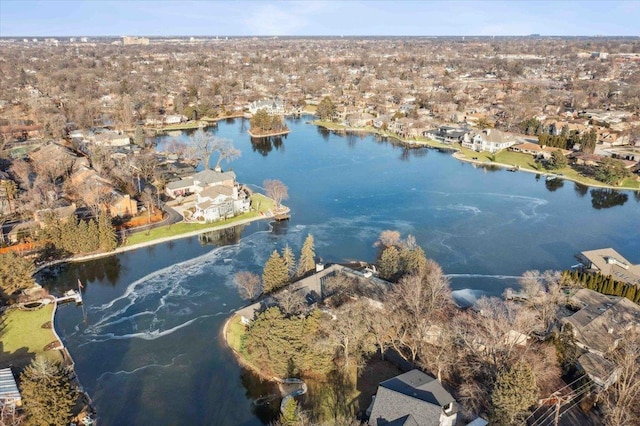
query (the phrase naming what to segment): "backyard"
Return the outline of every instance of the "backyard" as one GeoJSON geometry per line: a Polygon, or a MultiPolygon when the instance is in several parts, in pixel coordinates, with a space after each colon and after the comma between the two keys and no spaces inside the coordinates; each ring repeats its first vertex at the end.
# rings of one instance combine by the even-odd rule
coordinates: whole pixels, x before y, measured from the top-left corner
{"type": "Polygon", "coordinates": [[[4,312],[0,318],[0,367],[6,367],[12,365],[20,368],[26,365],[38,354],[43,353],[52,360],[62,361],[62,356],[59,350],[44,351],[45,346],[57,340],[51,328],[42,328],[44,324],[51,321],[54,308],[53,302],[37,310],[25,311],[18,309],[10,309],[4,312]]]}

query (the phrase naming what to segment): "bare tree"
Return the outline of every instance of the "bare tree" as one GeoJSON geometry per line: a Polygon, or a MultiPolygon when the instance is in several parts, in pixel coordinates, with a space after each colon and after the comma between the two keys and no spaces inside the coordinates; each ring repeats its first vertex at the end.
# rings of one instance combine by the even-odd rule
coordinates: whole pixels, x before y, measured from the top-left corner
{"type": "Polygon", "coordinates": [[[384,248],[394,246],[399,246],[401,239],[400,232],[392,230],[385,230],[381,232],[381,233],[378,239],[374,244],[375,247],[379,247],[384,248]]]}
{"type": "Polygon", "coordinates": [[[269,198],[273,199],[276,205],[276,209],[280,209],[282,201],[288,199],[288,189],[286,185],[282,182],[278,180],[265,180],[263,183],[266,193],[269,198]]]}
{"type": "Polygon", "coordinates": [[[200,129],[196,131],[193,137],[193,143],[191,149],[195,156],[200,159],[205,169],[209,169],[209,162],[210,156],[214,153],[218,152],[218,158],[214,170],[220,171],[220,164],[223,159],[228,162],[239,157],[241,155],[241,151],[235,148],[231,140],[217,137],[218,136],[208,135],[204,130],[200,129]]]}
{"type": "Polygon", "coordinates": [[[256,274],[246,271],[237,273],[234,277],[234,283],[243,298],[253,301],[256,297],[262,293],[262,285],[260,277],[256,274]]]}
{"type": "Polygon", "coordinates": [[[300,292],[294,290],[290,290],[287,288],[285,288],[273,295],[282,311],[287,315],[294,315],[299,313],[306,302],[300,292]]]}
{"type": "Polygon", "coordinates": [[[637,365],[640,361],[640,334],[636,331],[635,333],[627,335],[616,352],[611,355],[611,359],[618,371],[618,380],[605,391],[605,420],[607,425],[616,426],[630,426],[640,424],[640,370],[637,365]]]}

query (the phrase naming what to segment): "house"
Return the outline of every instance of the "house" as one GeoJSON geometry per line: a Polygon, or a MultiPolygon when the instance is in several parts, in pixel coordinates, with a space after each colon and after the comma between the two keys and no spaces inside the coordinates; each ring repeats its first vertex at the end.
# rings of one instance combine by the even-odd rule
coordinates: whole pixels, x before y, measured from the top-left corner
{"type": "Polygon", "coordinates": [[[495,153],[516,144],[515,136],[495,129],[485,129],[480,132],[475,134],[469,141],[465,140],[461,143],[463,147],[479,152],[485,151],[495,153]]]}
{"type": "Polygon", "coordinates": [[[572,152],[568,157],[573,163],[577,165],[598,166],[602,160],[604,156],[594,154],[590,154],[581,152],[572,152]]]}
{"type": "Polygon", "coordinates": [[[248,196],[243,190],[241,196],[237,186],[214,185],[206,188],[197,194],[197,199],[194,216],[197,220],[205,222],[213,222],[247,212],[250,208],[250,200],[248,196]]]}
{"type": "Polygon", "coordinates": [[[586,351],[602,357],[607,353],[615,349],[626,333],[634,329],[640,329],[640,306],[626,298],[622,297],[604,295],[590,289],[582,288],[569,298],[570,305],[579,310],[567,317],[561,319],[563,328],[569,326],[574,336],[575,344],[586,351]]]}
{"type": "Polygon", "coordinates": [[[0,369],[0,411],[5,414],[6,408],[13,409],[22,405],[21,395],[19,391],[14,377],[11,368],[0,369]]]}
{"type": "Polygon", "coordinates": [[[65,206],[55,208],[51,209],[46,209],[38,210],[34,212],[34,220],[41,228],[45,228],[45,220],[49,215],[53,215],[57,221],[62,222],[66,221],[73,215],[74,215],[77,208],[75,203],[65,206]]]}
{"type": "Polygon", "coordinates": [[[345,124],[350,127],[364,127],[371,126],[373,123],[374,116],[368,113],[355,113],[357,114],[352,114],[347,117],[345,124]]]}
{"type": "Polygon", "coordinates": [[[165,191],[166,195],[174,199],[179,196],[183,196],[200,192],[204,189],[209,186],[221,185],[231,187],[235,186],[236,182],[236,175],[233,171],[223,172],[207,169],[194,174],[194,175],[176,181],[170,182],[165,186],[165,191]]]}
{"type": "Polygon", "coordinates": [[[423,136],[439,142],[447,144],[451,144],[463,141],[468,134],[469,136],[469,130],[464,128],[459,128],[447,126],[440,126],[439,128],[427,130],[423,132],[423,136]]]}
{"type": "Polygon", "coordinates": [[[166,115],[163,120],[165,125],[170,125],[179,124],[185,121],[187,121],[187,117],[182,115],[166,115]]]}
{"type": "Polygon", "coordinates": [[[283,102],[277,99],[273,100],[263,100],[255,101],[249,104],[248,109],[251,114],[255,114],[259,110],[263,110],[272,115],[276,114],[281,115],[285,113],[285,107],[283,102]]]}
{"type": "Polygon", "coordinates": [[[455,400],[442,386],[436,379],[418,370],[415,369],[380,383],[371,407],[368,423],[370,426],[395,425],[445,426],[452,426],[456,424],[458,410],[455,400]]]}
{"type": "Polygon", "coordinates": [[[56,171],[59,173],[59,177],[63,176],[70,169],[76,170],[80,167],[85,166],[89,167],[89,160],[84,157],[80,157],[70,149],[57,143],[48,143],[32,151],[28,154],[33,164],[44,163],[55,163],[59,165],[56,171]]]}
{"type": "Polygon", "coordinates": [[[571,151],[558,148],[550,147],[529,142],[523,142],[525,143],[520,143],[510,146],[509,150],[522,153],[529,154],[537,158],[542,158],[547,159],[551,158],[551,153],[558,150],[565,156],[569,155],[571,151]]]}
{"type": "Polygon", "coordinates": [[[579,357],[577,360],[577,364],[593,382],[605,390],[611,385],[616,382],[619,374],[619,369],[616,369],[613,363],[602,357],[593,353],[587,352],[579,357]]]}
{"type": "Polygon", "coordinates": [[[125,134],[120,134],[116,132],[103,132],[98,134],[94,138],[94,144],[102,146],[119,147],[126,146],[130,145],[130,138],[125,134]]]}
{"type": "Polygon", "coordinates": [[[101,209],[106,212],[112,217],[134,216],[138,214],[137,201],[131,198],[129,194],[122,194],[116,191],[112,191],[106,198],[104,202],[101,206],[101,209]]]}
{"type": "Polygon", "coordinates": [[[625,282],[629,284],[640,285],[640,265],[634,265],[612,248],[606,248],[582,252],[575,256],[580,262],[584,270],[591,272],[598,272],[606,276],[611,276],[615,281],[625,282]]]}

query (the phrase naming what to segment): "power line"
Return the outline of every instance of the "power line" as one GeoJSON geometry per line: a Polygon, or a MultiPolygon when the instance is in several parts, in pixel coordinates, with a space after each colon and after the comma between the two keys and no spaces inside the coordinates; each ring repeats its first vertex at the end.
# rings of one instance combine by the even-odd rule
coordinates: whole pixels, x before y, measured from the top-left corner
{"type": "Polygon", "coordinates": [[[569,399],[564,403],[568,403],[572,401],[576,401],[569,408],[564,411],[564,413],[560,414],[560,409],[562,408],[563,402],[561,397],[558,397],[557,403],[552,406],[540,417],[533,422],[531,426],[543,425],[546,421],[551,419],[552,415],[556,417],[554,422],[556,425],[559,418],[565,413],[572,408],[578,403],[583,400],[585,396],[589,393],[591,387],[591,383],[585,383],[579,387],[575,390],[573,395],[568,395],[569,399]]]}

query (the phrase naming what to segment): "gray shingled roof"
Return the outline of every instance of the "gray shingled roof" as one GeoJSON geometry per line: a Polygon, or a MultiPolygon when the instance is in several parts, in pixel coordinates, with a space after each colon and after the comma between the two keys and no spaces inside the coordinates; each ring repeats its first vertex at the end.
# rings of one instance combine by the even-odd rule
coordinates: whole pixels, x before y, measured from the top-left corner
{"type": "Polygon", "coordinates": [[[438,426],[440,422],[440,416],[443,412],[443,407],[448,404],[455,403],[454,399],[442,386],[436,379],[415,369],[380,383],[369,421],[369,425],[375,426],[392,424],[393,425],[411,425],[409,417],[418,425],[425,426],[438,426]]]}

